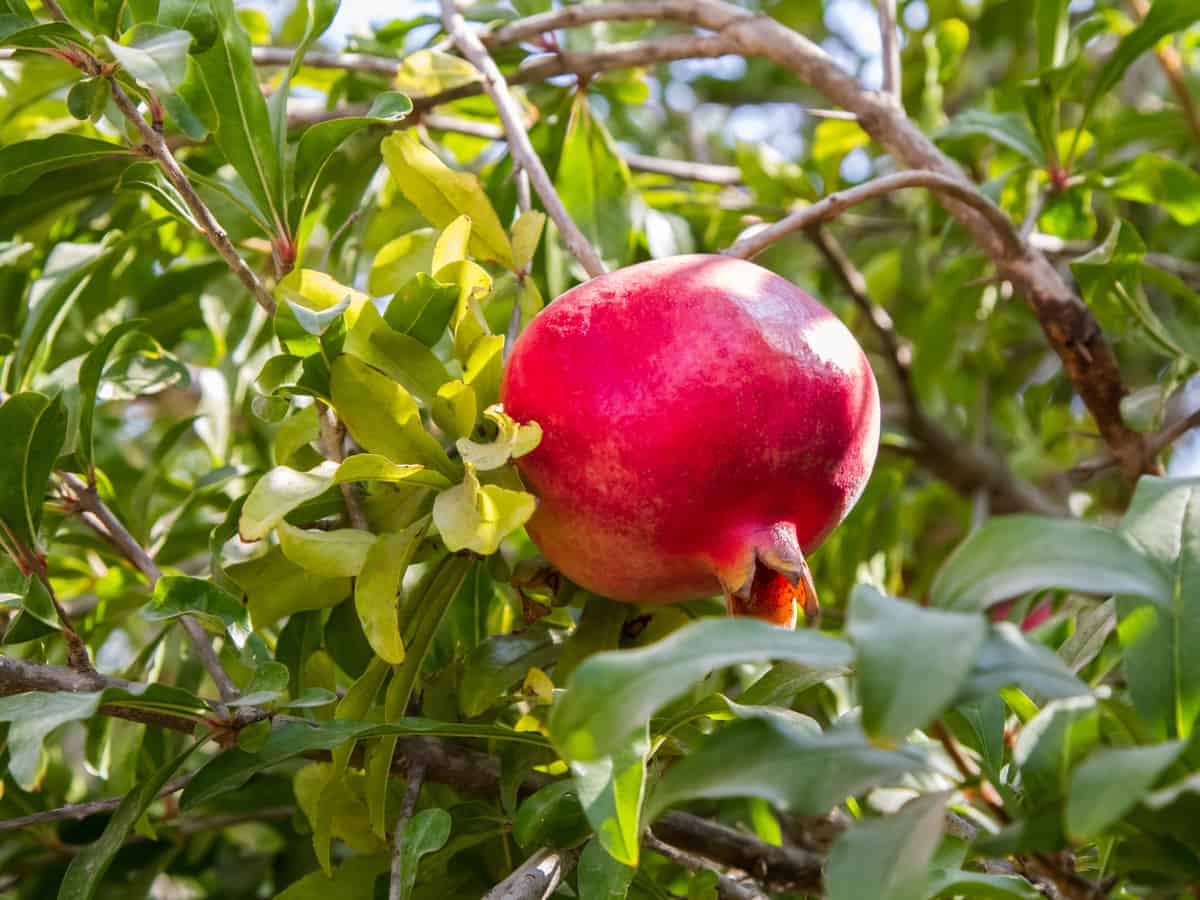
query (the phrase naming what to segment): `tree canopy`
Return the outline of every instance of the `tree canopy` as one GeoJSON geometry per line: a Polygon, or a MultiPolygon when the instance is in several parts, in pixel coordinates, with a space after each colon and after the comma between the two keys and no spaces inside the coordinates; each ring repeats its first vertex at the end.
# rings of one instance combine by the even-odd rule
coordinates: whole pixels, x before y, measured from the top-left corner
{"type": "Polygon", "coordinates": [[[319,0],[266,9],[225,0],[0,0],[0,898],[578,898],[582,900],[752,898],[1182,898],[1200,893],[1200,842],[1196,835],[1200,669],[1189,658],[1200,615],[1196,368],[1200,351],[1200,5],[1193,0],[664,0],[399,4],[395,10],[319,0]],[[538,503],[514,463],[543,437],[498,403],[507,351],[549,301],[602,272],[689,252],[751,258],[824,301],[866,348],[882,393],[883,431],[875,472],[853,511],[810,559],[823,617],[793,630],[726,615],[722,597],[645,607],[588,593],[546,563],[523,528],[538,503]]]}

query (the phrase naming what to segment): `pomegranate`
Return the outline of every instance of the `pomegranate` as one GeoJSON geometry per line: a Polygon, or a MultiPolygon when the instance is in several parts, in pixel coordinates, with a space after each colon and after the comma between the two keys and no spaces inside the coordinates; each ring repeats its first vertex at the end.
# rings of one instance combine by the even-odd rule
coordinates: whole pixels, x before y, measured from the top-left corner
{"type": "Polygon", "coordinates": [[[689,255],[643,263],[595,278],[568,291],[543,310],[515,342],[500,391],[506,411],[518,421],[538,421],[545,433],[539,447],[516,461],[527,485],[540,499],[527,531],[548,560],[584,588],[620,600],[655,605],[724,593],[730,614],[754,616],[793,628],[797,600],[811,623],[820,608],[804,554],[811,554],[851,508],[865,487],[877,453],[880,414],[876,383],[864,353],[847,328],[823,305],[785,279],[747,261],[714,255],[689,255]]]}

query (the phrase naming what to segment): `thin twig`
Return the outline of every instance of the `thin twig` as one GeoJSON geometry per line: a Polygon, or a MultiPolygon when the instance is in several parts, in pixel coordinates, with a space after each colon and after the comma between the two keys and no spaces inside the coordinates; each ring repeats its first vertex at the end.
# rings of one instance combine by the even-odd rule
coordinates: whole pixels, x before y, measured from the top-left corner
{"type": "Polygon", "coordinates": [[[717,897],[721,900],[766,900],[766,896],[760,888],[751,881],[743,882],[715,870],[703,859],[676,848],[658,839],[651,831],[647,831],[642,840],[642,846],[661,855],[691,872],[712,871],[717,874],[717,897]]]}
{"type": "Polygon", "coordinates": [[[1011,251],[1021,252],[1021,245],[1011,227],[1011,223],[1003,211],[973,185],[960,178],[924,170],[908,170],[876,178],[843,191],[833,193],[771,225],[761,228],[741,238],[723,252],[727,256],[751,259],[779,239],[816,224],[832,219],[848,208],[898,190],[915,187],[927,188],[955,199],[970,206],[1007,235],[1011,251]]]}
{"type": "MultiPolygon", "coordinates": [[[[319,424],[321,445],[326,458],[340,464],[345,458],[344,447],[346,428],[337,417],[333,409],[323,404],[319,404],[319,424]]],[[[345,503],[348,521],[353,528],[361,530],[369,530],[369,523],[354,484],[350,483],[341,483],[340,488],[345,503]]]]}
{"type": "MultiPolygon", "coordinates": [[[[109,799],[68,805],[54,809],[0,821],[0,832],[16,830],[67,820],[79,820],[94,815],[113,811],[124,801],[124,796],[109,799]]],[[[157,795],[161,798],[180,791],[194,778],[196,772],[170,780],[157,795]]]]}
{"type": "MultiPolygon", "coordinates": [[[[62,472],[60,476],[73,495],[76,508],[83,514],[81,518],[115,547],[140,571],[153,589],[163,573],[150,556],[112,511],[100,498],[94,486],[89,486],[70,473],[62,472]]],[[[207,633],[194,617],[185,615],[180,620],[205,668],[217,687],[223,701],[228,702],[239,697],[239,691],[221,665],[207,633]]]]}
{"type": "Polygon", "coordinates": [[[114,102],[129,122],[137,129],[147,153],[155,158],[167,179],[182,197],[193,217],[198,228],[259,305],[270,314],[274,314],[275,304],[270,292],[234,247],[228,236],[198,194],[172,154],[162,135],[147,122],[114,75],[108,77],[114,102]]]}
{"type": "Polygon", "coordinates": [[[598,253],[571,218],[524,129],[521,113],[509,91],[504,77],[478,37],[467,25],[452,0],[441,0],[443,26],[462,53],[482,75],[485,90],[496,107],[508,138],[509,150],[515,164],[528,173],[530,180],[559,231],[568,249],[591,278],[603,274],[607,271],[598,253]]]}
{"type": "Polygon", "coordinates": [[[902,109],[902,85],[900,52],[896,0],[877,0],[882,48],[882,82],[883,92],[892,99],[898,109],[902,109]]]}
{"type": "Polygon", "coordinates": [[[404,831],[414,812],[423,785],[425,774],[425,764],[421,755],[409,760],[405,792],[399,817],[396,824],[393,839],[391,869],[389,884],[389,900],[400,900],[403,892],[403,853],[404,831]]]}

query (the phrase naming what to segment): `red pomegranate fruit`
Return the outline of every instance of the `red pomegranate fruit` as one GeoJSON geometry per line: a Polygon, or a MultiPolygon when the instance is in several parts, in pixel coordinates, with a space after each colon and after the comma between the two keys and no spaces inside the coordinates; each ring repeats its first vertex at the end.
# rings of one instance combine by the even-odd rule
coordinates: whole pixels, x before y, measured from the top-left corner
{"type": "Polygon", "coordinates": [[[516,461],[529,489],[540,499],[527,531],[549,561],[582,587],[619,600],[651,604],[677,602],[724,592],[730,614],[754,616],[792,628],[797,599],[811,622],[819,607],[806,559],[849,511],[866,485],[877,452],[880,413],[876,383],[863,351],[846,327],[819,302],[780,276],[747,261],[715,255],[689,255],[638,264],[588,281],[563,294],[540,313],[514,344],[500,393],[507,412],[519,421],[538,421],[544,432],[539,447],[516,461]]]}

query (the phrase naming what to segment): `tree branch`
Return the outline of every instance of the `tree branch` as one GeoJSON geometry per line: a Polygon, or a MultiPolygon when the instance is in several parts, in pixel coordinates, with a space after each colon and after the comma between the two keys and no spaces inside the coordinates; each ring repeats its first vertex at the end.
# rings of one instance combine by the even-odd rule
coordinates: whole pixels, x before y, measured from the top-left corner
{"type": "MultiPolygon", "coordinates": [[[[93,815],[114,811],[126,799],[122,796],[111,799],[74,804],[24,816],[0,820],[0,832],[11,831],[61,821],[83,819],[93,815]]],[[[190,773],[167,782],[158,795],[161,798],[180,791],[194,778],[196,773],[190,773]]]]}
{"type": "MultiPolygon", "coordinates": [[[[332,408],[318,402],[320,440],[325,458],[340,464],[345,458],[344,447],[346,429],[332,408]]],[[[369,530],[369,524],[359,496],[353,483],[341,483],[340,488],[346,508],[347,518],[353,528],[361,530],[369,530]]]]}
{"type": "MultiPolygon", "coordinates": [[[[142,573],[152,589],[163,574],[151,557],[106,504],[100,498],[95,488],[86,484],[71,473],[61,472],[59,476],[74,496],[74,502],[84,521],[113,546],[142,573]]],[[[228,702],[240,696],[238,690],[221,665],[207,633],[193,616],[180,616],[180,622],[195,648],[197,653],[217,688],[223,701],[228,702]]]]}
{"type": "Polygon", "coordinates": [[[513,162],[527,173],[533,186],[558,229],[568,249],[591,278],[606,273],[606,268],[597,252],[570,216],[525,131],[521,113],[511,95],[504,77],[475,33],[470,30],[452,0],[441,0],[443,26],[462,53],[483,76],[485,90],[495,106],[503,124],[513,162]]]}
{"type": "Polygon", "coordinates": [[[891,98],[898,109],[902,109],[902,82],[896,0],[877,0],[882,50],[882,87],[884,94],[891,98]]]}
{"type": "Polygon", "coordinates": [[[422,757],[418,756],[410,760],[406,778],[405,792],[400,813],[394,830],[388,900],[401,900],[403,889],[403,853],[404,831],[415,810],[425,776],[425,765],[422,757]]]}
{"type": "MultiPolygon", "coordinates": [[[[691,872],[698,872],[703,870],[716,871],[711,869],[707,862],[689,853],[677,849],[655,837],[651,831],[647,831],[642,840],[642,846],[661,855],[691,872]]],[[[753,883],[745,884],[725,874],[718,872],[717,894],[718,900],[766,900],[765,896],[753,883]]]]}
{"type": "Polygon", "coordinates": [[[1054,516],[1064,516],[1069,513],[1065,507],[1013,473],[1003,458],[985,447],[960,441],[929,416],[922,407],[911,374],[911,350],[900,341],[887,312],[869,297],[865,278],[832,235],[818,225],[807,228],[808,235],[875,331],[904,401],[903,424],[922,449],[918,456],[920,464],[968,495],[982,487],[1002,498],[1011,510],[1054,516]]]}
{"type": "Polygon", "coordinates": [[[275,302],[270,292],[241,256],[208,208],[201,199],[173,156],[162,135],[151,126],[139,112],[116,78],[110,75],[108,79],[114,101],[125,117],[137,130],[148,154],[154,157],[168,180],[180,194],[194,218],[199,229],[260,306],[270,314],[274,314],[275,302]]]}
{"type": "Polygon", "coordinates": [[[741,238],[723,252],[727,256],[750,259],[764,250],[772,243],[786,236],[831,219],[853,206],[898,190],[915,187],[928,188],[971,207],[999,229],[1004,229],[1009,251],[1020,252],[1021,244],[1004,212],[971,184],[962,179],[919,169],[899,172],[879,177],[843,191],[832,193],[770,225],[760,228],[741,238]]]}
{"type": "Polygon", "coordinates": [[[575,867],[581,852],[577,849],[555,850],[544,848],[535,853],[501,882],[485,895],[484,900],[546,900],[553,894],[564,877],[575,867]]]}

